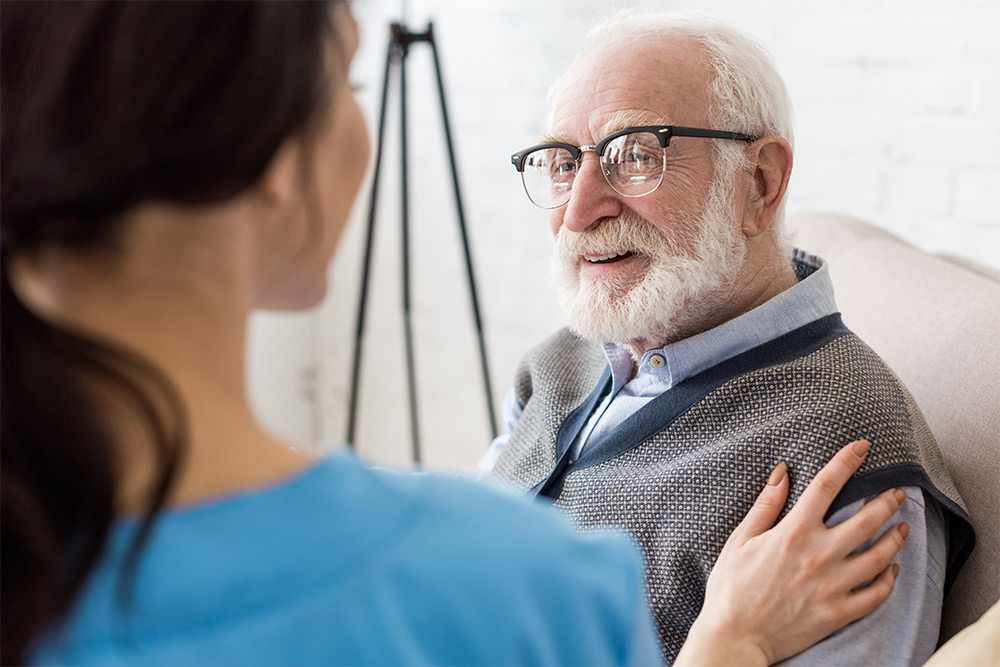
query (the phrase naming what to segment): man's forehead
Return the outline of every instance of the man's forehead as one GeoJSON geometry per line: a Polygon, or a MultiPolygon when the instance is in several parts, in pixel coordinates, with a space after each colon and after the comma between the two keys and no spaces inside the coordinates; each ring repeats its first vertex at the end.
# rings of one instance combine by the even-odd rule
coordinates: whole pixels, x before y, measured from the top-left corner
{"type": "Polygon", "coordinates": [[[602,45],[581,58],[567,74],[562,88],[555,99],[551,129],[546,138],[573,143],[579,141],[596,141],[614,131],[634,126],[678,124],[697,125],[705,118],[709,98],[705,88],[711,73],[704,63],[704,50],[698,42],[686,37],[669,38],[647,36],[623,43],[602,45]]]}

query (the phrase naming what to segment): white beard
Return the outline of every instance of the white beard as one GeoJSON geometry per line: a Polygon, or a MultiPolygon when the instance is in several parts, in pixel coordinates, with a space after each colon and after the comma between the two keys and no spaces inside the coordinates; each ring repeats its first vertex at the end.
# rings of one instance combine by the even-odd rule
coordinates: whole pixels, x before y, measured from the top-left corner
{"type": "Polygon", "coordinates": [[[644,341],[659,345],[671,340],[678,332],[690,332],[728,298],[742,267],[747,248],[746,239],[736,224],[732,192],[725,187],[728,179],[716,178],[711,187],[699,221],[686,218],[667,220],[670,236],[646,220],[630,213],[604,221],[593,231],[580,234],[561,228],[556,238],[552,267],[553,280],[571,329],[586,339],[627,346],[634,341],[644,341]],[[650,264],[637,283],[625,284],[619,279],[581,279],[582,255],[628,249],[650,264]],[[681,230],[688,231],[689,238],[682,238],[681,230]]]}

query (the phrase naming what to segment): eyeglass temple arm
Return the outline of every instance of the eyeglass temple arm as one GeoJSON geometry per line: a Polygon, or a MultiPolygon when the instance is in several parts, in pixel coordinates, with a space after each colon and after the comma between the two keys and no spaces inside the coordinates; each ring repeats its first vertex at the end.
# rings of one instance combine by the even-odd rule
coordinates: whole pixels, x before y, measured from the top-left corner
{"type": "Polygon", "coordinates": [[[742,133],[705,129],[693,128],[678,126],[672,126],[670,135],[675,136],[728,139],[742,141],[750,143],[757,141],[758,137],[742,133]]]}

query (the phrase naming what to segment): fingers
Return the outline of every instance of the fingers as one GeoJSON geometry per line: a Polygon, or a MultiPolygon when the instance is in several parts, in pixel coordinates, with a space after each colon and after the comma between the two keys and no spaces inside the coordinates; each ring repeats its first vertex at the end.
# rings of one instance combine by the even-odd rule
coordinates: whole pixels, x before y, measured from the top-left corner
{"type": "Polygon", "coordinates": [[[849,557],[846,565],[844,586],[851,590],[870,580],[889,566],[890,562],[901,549],[909,533],[909,526],[905,523],[901,523],[886,531],[874,545],[864,551],[849,557]]]}
{"type": "Polygon", "coordinates": [[[854,515],[832,529],[832,534],[844,550],[844,554],[851,552],[878,534],[886,522],[902,505],[906,499],[906,492],[899,488],[886,490],[867,503],[854,515]]]}
{"type": "Polygon", "coordinates": [[[862,464],[870,446],[867,440],[859,440],[849,444],[838,451],[830,461],[824,466],[810,483],[791,511],[789,516],[794,515],[799,519],[814,519],[821,522],[826,512],[841,489],[862,464]]]}
{"type": "Polygon", "coordinates": [[[789,488],[787,470],[784,463],[780,463],[772,472],[767,484],[758,496],[754,504],[741,522],[733,532],[730,539],[741,543],[764,532],[773,526],[785,505],[789,488]]]}
{"type": "Polygon", "coordinates": [[[894,564],[885,568],[871,584],[850,594],[842,610],[844,617],[844,624],[851,622],[875,610],[888,596],[893,590],[899,571],[899,566],[894,564]]]}

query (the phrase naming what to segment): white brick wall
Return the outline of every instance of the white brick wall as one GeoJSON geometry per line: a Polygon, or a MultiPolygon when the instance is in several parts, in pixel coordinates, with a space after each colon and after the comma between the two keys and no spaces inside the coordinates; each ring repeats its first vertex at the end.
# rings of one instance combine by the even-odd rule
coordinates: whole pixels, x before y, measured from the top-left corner
{"type": "MultiPolygon", "coordinates": [[[[918,0],[708,0],[696,3],[589,0],[413,0],[405,10],[410,28],[422,29],[428,16],[435,21],[486,331],[496,404],[502,400],[520,354],[562,322],[548,283],[549,236],[545,215],[526,202],[509,159],[510,152],[530,143],[544,128],[544,97],[550,81],[566,67],[585,28],[614,7],[697,8],[731,21],[759,37],[770,48],[791,90],[797,117],[796,162],[789,195],[789,210],[830,210],[865,218],[928,250],[956,253],[1000,268],[1000,216],[992,199],[1000,190],[1000,8],[998,0],[957,0],[947,3],[918,0]]],[[[425,461],[433,468],[470,471],[489,439],[476,350],[428,48],[416,44],[408,60],[410,132],[413,313],[425,461]]],[[[407,462],[409,449],[405,363],[399,302],[398,97],[392,93],[384,161],[373,280],[371,285],[358,448],[367,457],[390,463],[407,462]]],[[[321,315],[325,440],[332,444],[344,439],[351,350],[368,196],[365,189],[333,269],[334,287],[321,315]]],[[[374,135],[389,21],[403,16],[402,3],[356,0],[352,6],[362,25],[362,47],[354,69],[374,135]]]]}

